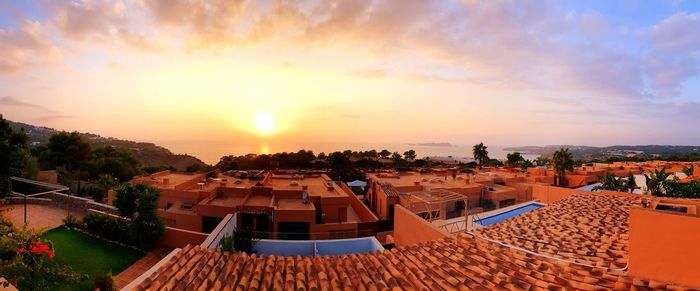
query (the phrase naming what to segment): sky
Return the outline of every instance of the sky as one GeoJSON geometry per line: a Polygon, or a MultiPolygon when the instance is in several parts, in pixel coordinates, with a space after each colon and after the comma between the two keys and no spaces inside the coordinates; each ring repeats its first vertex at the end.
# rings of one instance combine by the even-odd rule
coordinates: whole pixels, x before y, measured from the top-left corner
{"type": "Polygon", "coordinates": [[[700,144],[700,1],[432,1],[428,0],[362,1],[125,0],[121,1],[22,1],[0,0],[0,113],[10,120],[133,140],[170,144],[180,142],[202,144],[269,144],[447,142],[457,144],[541,145],[554,144],[611,145],[620,144],[700,144]]]}

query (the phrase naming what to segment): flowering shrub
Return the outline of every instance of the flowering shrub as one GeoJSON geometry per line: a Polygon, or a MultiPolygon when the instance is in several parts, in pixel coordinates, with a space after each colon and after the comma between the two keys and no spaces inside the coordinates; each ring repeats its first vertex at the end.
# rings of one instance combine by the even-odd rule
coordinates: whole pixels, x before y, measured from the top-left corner
{"type": "Polygon", "coordinates": [[[74,272],[70,267],[54,262],[55,252],[53,245],[50,241],[41,239],[39,233],[33,231],[25,227],[20,230],[12,228],[12,231],[0,235],[0,277],[5,277],[8,281],[4,285],[12,284],[22,290],[49,290],[66,281],[78,281],[84,277],[74,272]]]}

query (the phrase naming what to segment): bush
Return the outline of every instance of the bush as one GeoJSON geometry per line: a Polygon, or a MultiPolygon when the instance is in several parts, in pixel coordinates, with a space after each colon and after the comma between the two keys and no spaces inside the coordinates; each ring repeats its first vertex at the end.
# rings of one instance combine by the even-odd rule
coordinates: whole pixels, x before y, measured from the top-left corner
{"type": "Polygon", "coordinates": [[[82,222],[78,220],[73,216],[69,214],[69,215],[64,218],[63,221],[64,225],[67,227],[72,228],[84,228],[84,226],[82,222]]]}
{"type": "Polygon", "coordinates": [[[129,231],[130,225],[129,221],[102,214],[92,213],[88,213],[83,220],[84,224],[88,232],[106,239],[120,242],[126,244],[133,244],[134,240],[129,231]]]}
{"type": "Polygon", "coordinates": [[[15,231],[16,230],[13,225],[10,221],[2,217],[0,217],[0,236],[6,235],[15,231]]]}
{"type": "Polygon", "coordinates": [[[234,237],[231,235],[224,235],[220,240],[220,247],[221,251],[226,252],[234,252],[234,237]]]}
{"type": "Polygon", "coordinates": [[[234,239],[233,245],[236,251],[240,251],[248,253],[252,253],[255,245],[259,239],[255,235],[254,231],[250,229],[245,228],[243,229],[238,229],[234,230],[233,235],[233,241],[234,239]]]}
{"type": "Polygon", "coordinates": [[[106,291],[112,291],[116,290],[114,280],[111,274],[107,274],[103,275],[97,276],[94,279],[94,288],[95,290],[106,291]]]}

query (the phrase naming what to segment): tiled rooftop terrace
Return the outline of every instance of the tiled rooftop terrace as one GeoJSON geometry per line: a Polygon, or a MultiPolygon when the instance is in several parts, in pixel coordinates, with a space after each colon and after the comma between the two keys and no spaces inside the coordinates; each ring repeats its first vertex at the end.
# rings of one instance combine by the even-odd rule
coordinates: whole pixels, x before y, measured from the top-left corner
{"type": "Polygon", "coordinates": [[[533,290],[625,290],[636,289],[683,290],[684,288],[659,282],[628,277],[622,272],[599,267],[589,267],[547,258],[461,234],[456,237],[398,248],[380,253],[340,256],[293,257],[244,255],[225,253],[203,248],[187,246],[137,286],[137,290],[258,290],[262,289],[285,290],[454,290],[484,290],[488,289],[533,290]]]}
{"type": "Polygon", "coordinates": [[[627,265],[628,259],[629,210],[631,205],[639,205],[641,201],[639,197],[630,196],[577,194],[542,208],[520,215],[485,228],[477,229],[476,234],[510,245],[522,248],[539,253],[594,266],[613,268],[623,268],[627,265]]]}

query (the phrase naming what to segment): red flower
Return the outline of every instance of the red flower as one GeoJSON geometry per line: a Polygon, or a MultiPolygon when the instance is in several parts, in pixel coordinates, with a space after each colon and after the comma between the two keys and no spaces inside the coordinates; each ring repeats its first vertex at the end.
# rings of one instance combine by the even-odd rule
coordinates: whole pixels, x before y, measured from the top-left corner
{"type": "Polygon", "coordinates": [[[24,248],[20,247],[20,249],[19,247],[17,251],[20,253],[24,252],[24,248]]]}
{"type": "Polygon", "coordinates": [[[51,250],[47,253],[49,254],[47,255],[49,259],[53,259],[54,257],[54,252],[55,251],[51,250]]]}

